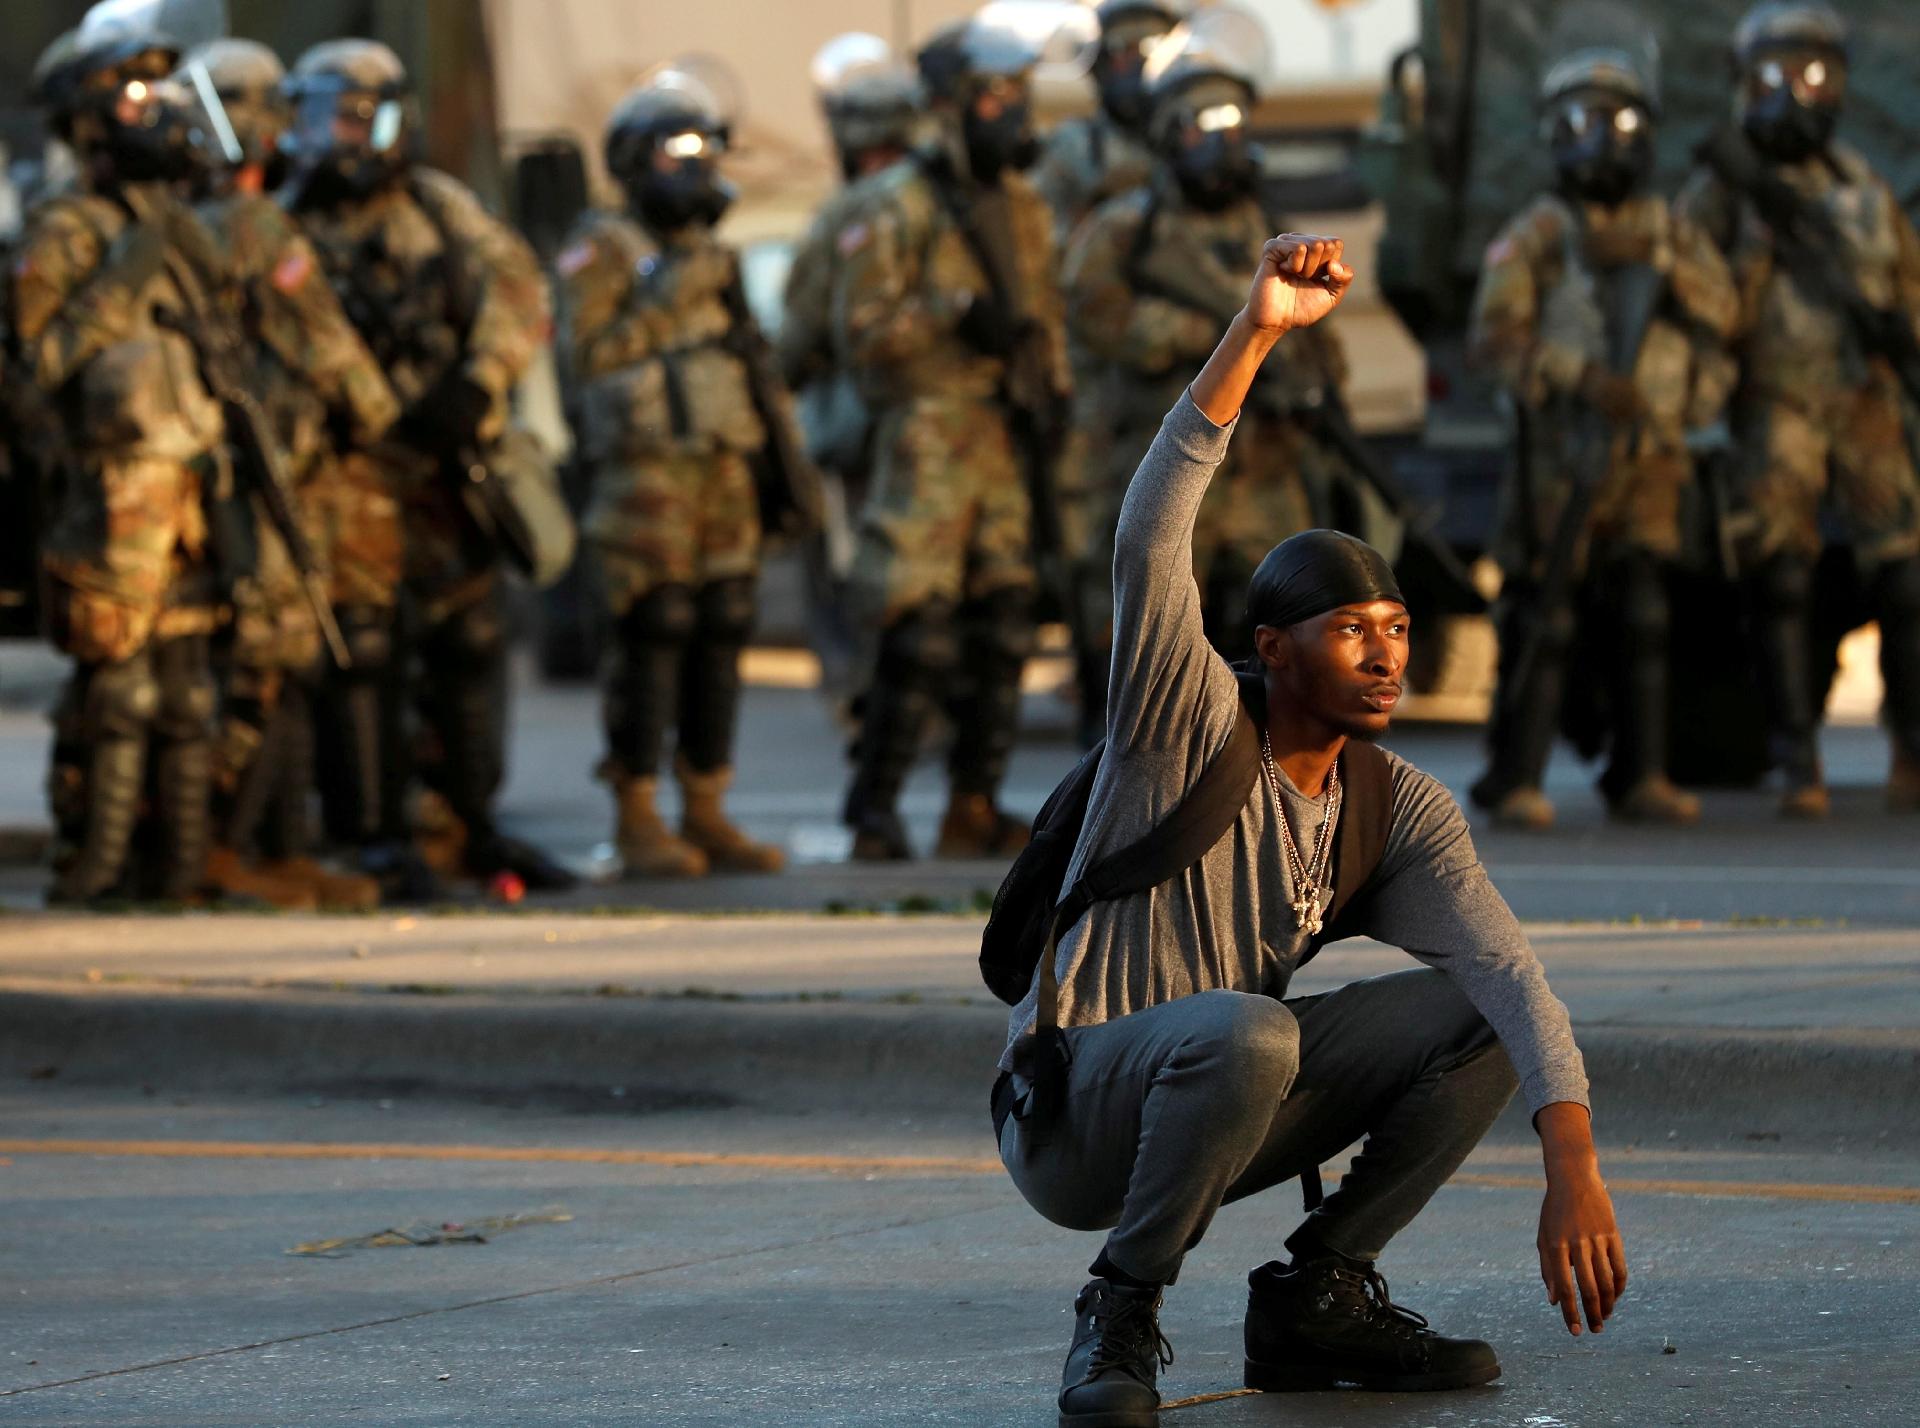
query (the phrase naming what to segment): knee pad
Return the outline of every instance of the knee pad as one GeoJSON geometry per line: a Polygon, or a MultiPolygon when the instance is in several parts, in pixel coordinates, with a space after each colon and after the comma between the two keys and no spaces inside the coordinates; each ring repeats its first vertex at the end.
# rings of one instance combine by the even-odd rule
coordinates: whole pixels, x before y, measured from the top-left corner
{"type": "Polygon", "coordinates": [[[1001,658],[1014,662],[1023,662],[1031,652],[1035,638],[1034,602],[1031,590],[1016,587],[996,591],[971,604],[968,611],[969,634],[986,649],[1001,658]]]}
{"type": "Polygon", "coordinates": [[[336,615],[355,670],[373,671],[388,667],[393,653],[393,612],[384,608],[368,606],[343,606],[336,615]]]}
{"type": "Polygon", "coordinates": [[[630,643],[675,645],[683,644],[691,638],[698,624],[699,614],[693,593],[688,586],[678,584],[657,586],[633,605],[621,623],[622,633],[630,643]]]}
{"type": "Polygon", "coordinates": [[[156,732],[168,740],[186,742],[211,737],[213,719],[218,703],[217,689],[210,670],[203,659],[195,661],[192,651],[181,651],[178,658],[162,661],[156,672],[158,703],[154,724],[156,732]]]}
{"type": "Polygon", "coordinates": [[[152,670],[150,656],[144,652],[130,659],[98,666],[91,672],[85,697],[85,724],[90,737],[128,738],[140,736],[156,717],[160,703],[160,690],[152,670]]]}
{"type": "Polygon", "coordinates": [[[755,582],[750,577],[716,582],[701,587],[696,597],[698,628],[703,638],[717,645],[744,645],[751,636],[757,611],[755,582]]]}
{"type": "Polygon", "coordinates": [[[887,627],[881,637],[880,664],[882,672],[922,671],[943,676],[956,668],[960,660],[960,645],[953,606],[943,601],[931,601],[905,614],[887,627]]]}
{"type": "Polygon", "coordinates": [[[445,658],[463,669],[474,670],[485,668],[497,661],[504,651],[507,643],[504,615],[496,595],[472,603],[449,618],[433,642],[445,658]]]}
{"type": "Polygon", "coordinates": [[[1756,581],[1757,592],[1762,606],[1768,613],[1781,614],[1805,611],[1812,602],[1814,583],[1814,569],[1812,563],[1796,557],[1776,556],[1761,568],[1756,581]]]}
{"type": "Polygon", "coordinates": [[[1876,612],[1882,620],[1891,623],[1920,621],[1920,557],[1909,557],[1883,565],[1874,578],[1874,594],[1878,608],[1876,612]]]}

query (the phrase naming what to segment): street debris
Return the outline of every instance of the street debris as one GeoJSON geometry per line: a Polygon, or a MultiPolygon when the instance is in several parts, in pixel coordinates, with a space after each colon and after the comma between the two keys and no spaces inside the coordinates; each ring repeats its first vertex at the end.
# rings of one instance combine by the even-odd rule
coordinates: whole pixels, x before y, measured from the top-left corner
{"type": "Polygon", "coordinates": [[[563,1209],[483,1218],[467,1222],[446,1221],[438,1224],[422,1221],[360,1235],[340,1237],[298,1244],[285,1251],[289,1255],[303,1257],[342,1258],[357,1249],[402,1247],[424,1247],[448,1244],[487,1244],[491,1237],[528,1226],[570,1223],[574,1217],[563,1209]]]}

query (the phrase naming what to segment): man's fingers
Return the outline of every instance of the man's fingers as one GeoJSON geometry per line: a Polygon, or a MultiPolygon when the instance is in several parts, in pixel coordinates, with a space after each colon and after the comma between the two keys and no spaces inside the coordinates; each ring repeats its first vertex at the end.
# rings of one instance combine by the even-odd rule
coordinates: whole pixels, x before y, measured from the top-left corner
{"type": "Polygon", "coordinates": [[[1604,1239],[1593,1242],[1591,1253],[1591,1262],[1594,1280],[1599,1296],[1602,1319],[1610,1318],[1618,1297],[1611,1261],[1604,1239]]]}
{"type": "Polygon", "coordinates": [[[1588,1327],[1596,1333],[1603,1329],[1605,1315],[1602,1306],[1602,1297],[1597,1285],[1593,1259],[1593,1245],[1584,1238],[1573,1247],[1572,1260],[1578,1283],[1580,1299],[1588,1327]]]}
{"type": "Polygon", "coordinates": [[[1616,1301],[1624,1293],[1628,1280],[1628,1272],[1623,1242],[1618,1234],[1607,1236],[1605,1243],[1606,1250],[1613,1272],[1616,1301]]]}
{"type": "Polygon", "coordinates": [[[1543,1276],[1547,1286],[1549,1303],[1558,1306],[1570,1333],[1576,1335],[1581,1332],[1578,1300],[1565,1244],[1555,1244],[1541,1247],[1543,1276]]]}

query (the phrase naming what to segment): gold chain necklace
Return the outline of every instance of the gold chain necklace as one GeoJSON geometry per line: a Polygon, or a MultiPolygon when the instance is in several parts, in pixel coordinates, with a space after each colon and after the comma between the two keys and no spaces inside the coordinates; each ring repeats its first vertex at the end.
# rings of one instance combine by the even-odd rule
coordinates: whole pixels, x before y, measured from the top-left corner
{"type": "Polygon", "coordinates": [[[1311,862],[1303,866],[1292,832],[1280,786],[1277,768],[1271,749],[1270,732],[1262,729],[1262,751],[1266,777],[1282,828],[1283,842],[1296,892],[1290,907],[1296,917],[1296,925],[1310,936],[1318,935],[1324,929],[1320,901],[1322,890],[1320,879],[1328,870],[1331,835],[1339,810],[1341,794],[1337,759],[1328,776],[1326,791],[1326,811],[1318,832],[1311,862]]]}

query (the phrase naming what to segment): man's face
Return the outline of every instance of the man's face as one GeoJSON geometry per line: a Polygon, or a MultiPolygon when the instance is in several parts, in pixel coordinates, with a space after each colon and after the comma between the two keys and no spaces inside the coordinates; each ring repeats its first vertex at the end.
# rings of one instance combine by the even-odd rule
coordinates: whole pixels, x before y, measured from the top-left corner
{"type": "Polygon", "coordinates": [[[1369,740],[1385,733],[1402,693],[1401,676],[1408,659],[1410,618],[1402,603],[1380,600],[1341,607],[1284,629],[1261,625],[1255,632],[1255,643],[1263,665],[1276,671],[1299,709],[1337,734],[1369,740]]]}

